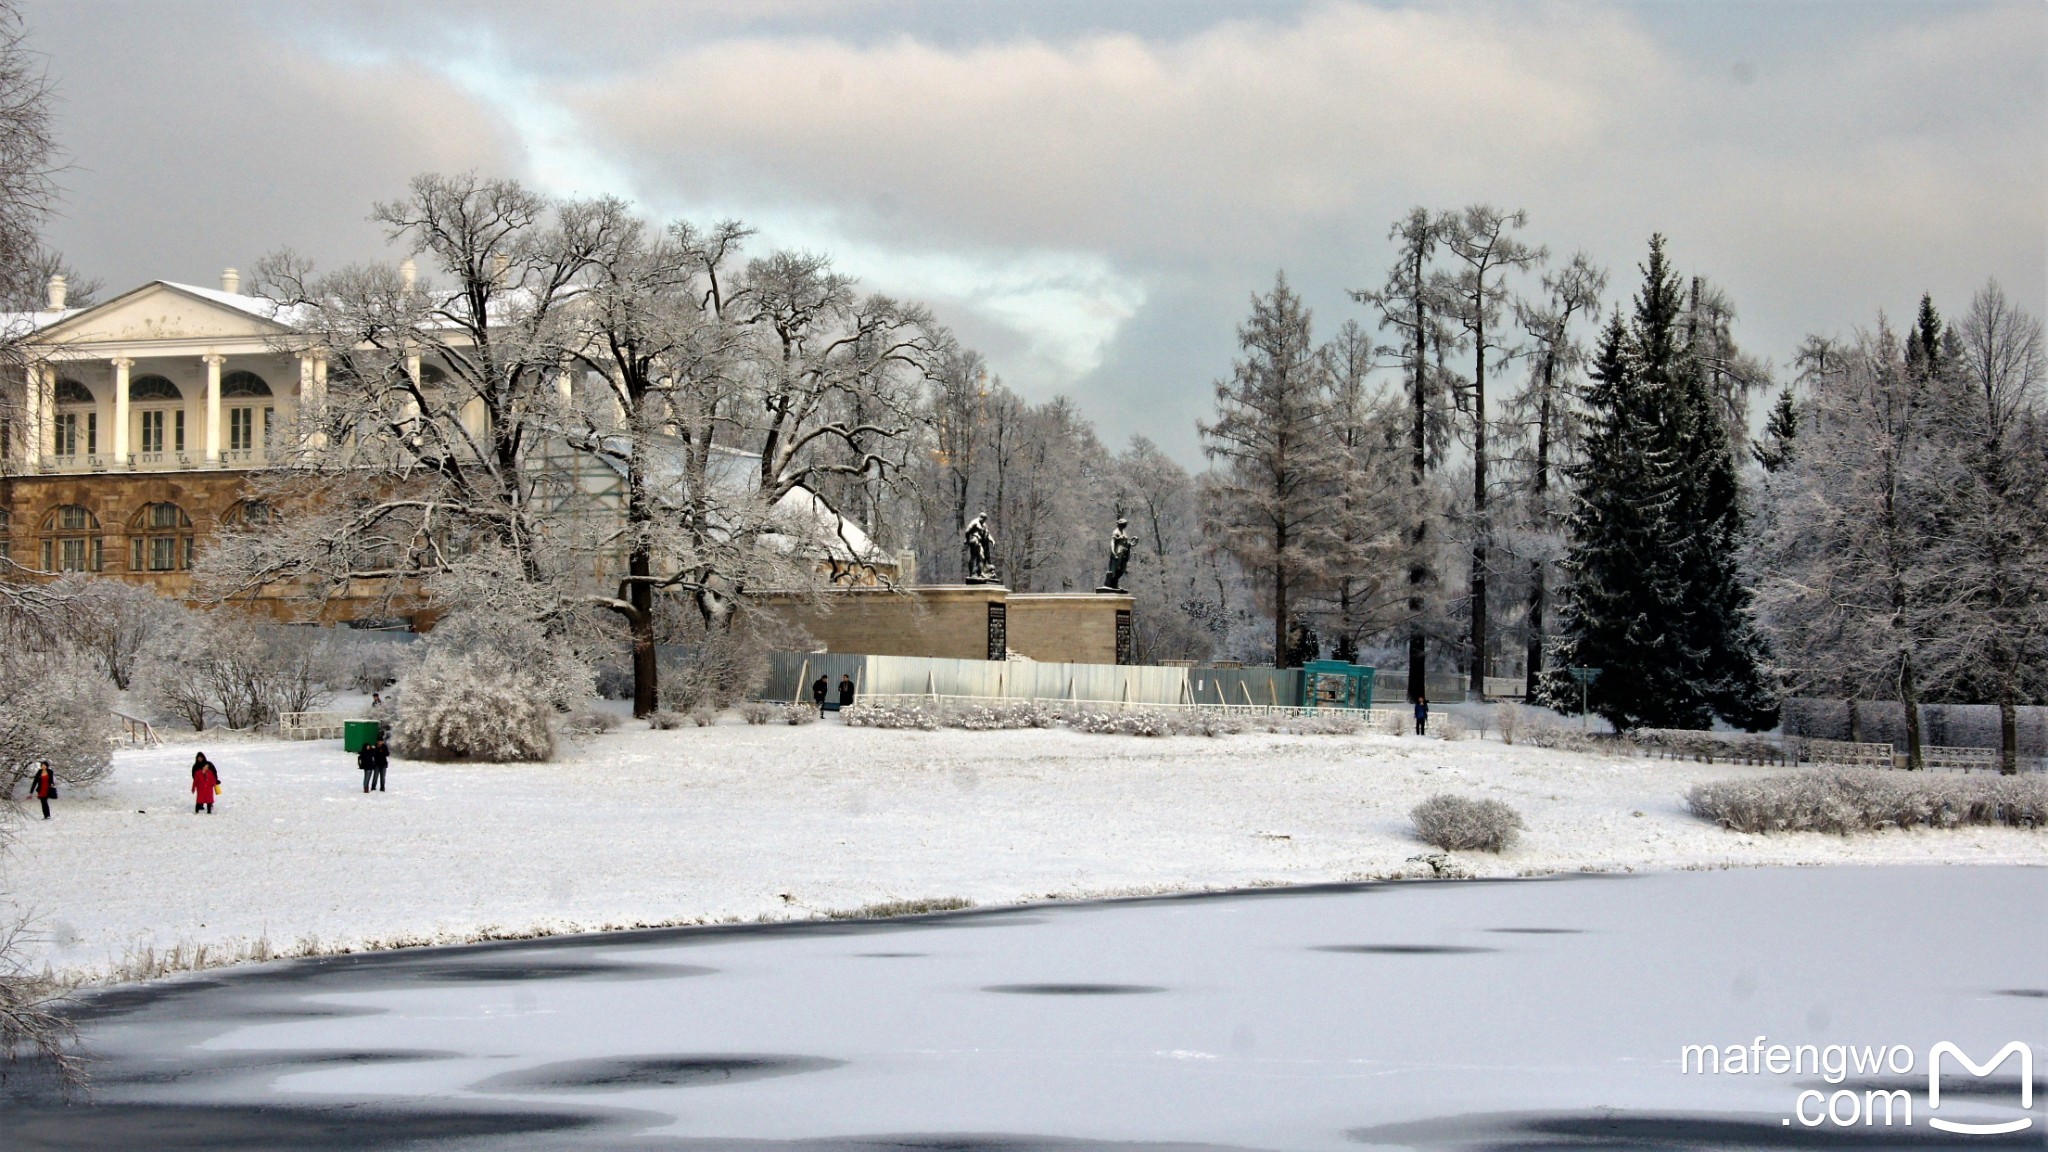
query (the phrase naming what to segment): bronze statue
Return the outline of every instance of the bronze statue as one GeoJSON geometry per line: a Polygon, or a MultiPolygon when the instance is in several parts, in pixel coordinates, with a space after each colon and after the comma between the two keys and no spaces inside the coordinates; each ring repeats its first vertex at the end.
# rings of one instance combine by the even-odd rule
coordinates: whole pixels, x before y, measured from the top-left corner
{"type": "Polygon", "coordinates": [[[965,582],[972,584],[997,582],[993,562],[993,538],[987,527],[985,514],[978,512],[962,534],[966,553],[965,582]]]}
{"type": "Polygon", "coordinates": [[[1102,586],[1096,590],[1101,593],[1122,593],[1121,581],[1127,572],[1134,540],[1125,530],[1128,524],[1127,518],[1119,517],[1110,544],[1110,554],[1109,567],[1102,586]]]}

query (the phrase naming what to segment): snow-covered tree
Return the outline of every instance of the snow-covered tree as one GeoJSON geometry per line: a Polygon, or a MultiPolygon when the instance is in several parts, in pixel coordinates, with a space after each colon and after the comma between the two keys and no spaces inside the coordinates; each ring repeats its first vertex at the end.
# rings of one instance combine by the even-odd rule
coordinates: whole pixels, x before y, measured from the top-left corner
{"type": "Polygon", "coordinates": [[[1328,366],[1313,344],[1310,312],[1281,274],[1270,293],[1253,297],[1251,317],[1237,330],[1242,356],[1235,361],[1231,377],[1215,384],[1216,420],[1198,423],[1207,456],[1220,465],[1203,480],[1201,496],[1205,535],[1255,579],[1270,615],[1275,666],[1284,666],[1290,648],[1289,629],[1300,598],[1325,578],[1332,540],[1330,495],[1338,461],[1329,427],[1328,366]]]}
{"type": "Polygon", "coordinates": [[[1371,383],[1377,351],[1369,336],[1354,322],[1347,321],[1323,349],[1330,395],[1326,435],[1331,439],[1332,471],[1328,496],[1329,547],[1320,634],[1333,638],[1333,656],[1355,661],[1362,641],[1403,622],[1408,594],[1404,570],[1411,551],[1404,540],[1417,494],[1409,481],[1404,444],[1404,405],[1381,394],[1371,383]]]}
{"type": "Polygon", "coordinates": [[[1483,693],[1491,657],[1488,581],[1495,528],[1491,504],[1493,493],[1491,433],[1493,423],[1487,407],[1488,371],[1499,368],[1510,354],[1506,340],[1513,332],[1504,315],[1513,299],[1504,281],[1509,272],[1526,271],[1548,258],[1546,249],[1527,245],[1513,235],[1527,224],[1524,211],[1505,212],[1487,205],[1474,205],[1448,217],[1443,233],[1444,247],[1458,262],[1451,273],[1440,278],[1442,295],[1452,303],[1452,312],[1473,355],[1473,373],[1466,387],[1453,389],[1460,409],[1466,414],[1471,477],[1468,590],[1470,683],[1473,694],[1483,693]]]}

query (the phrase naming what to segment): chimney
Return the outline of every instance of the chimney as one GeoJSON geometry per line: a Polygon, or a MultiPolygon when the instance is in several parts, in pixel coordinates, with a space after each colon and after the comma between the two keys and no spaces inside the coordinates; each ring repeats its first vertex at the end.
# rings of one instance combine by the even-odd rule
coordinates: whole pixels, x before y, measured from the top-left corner
{"type": "Polygon", "coordinates": [[[412,292],[415,286],[417,278],[417,268],[414,261],[408,256],[399,266],[400,277],[404,293],[409,296],[412,292]]]}
{"type": "Polygon", "coordinates": [[[232,266],[223,270],[220,280],[221,290],[225,293],[233,295],[239,295],[241,282],[238,270],[232,266]]]}
{"type": "Polygon", "coordinates": [[[48,284],[48,301],[49,309],[53,311],[65,310],[68,291],[67,281],[63,274],[53,274],[50,278],[48,284]]]}

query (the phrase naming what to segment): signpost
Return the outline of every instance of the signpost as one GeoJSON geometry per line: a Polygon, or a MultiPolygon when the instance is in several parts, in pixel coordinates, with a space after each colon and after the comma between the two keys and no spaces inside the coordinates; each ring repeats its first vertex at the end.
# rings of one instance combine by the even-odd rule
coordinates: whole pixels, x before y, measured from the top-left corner
{"type": "Polygon", "coordinates": [[[1581,685],[1582,707],[1582,730],[1586,730],[1589,726],[1587,705],[1589,685],[1599,677],[1603,669],[1596,667],[1572,666],[1567,669],[1570,676],[1581,685]]]}

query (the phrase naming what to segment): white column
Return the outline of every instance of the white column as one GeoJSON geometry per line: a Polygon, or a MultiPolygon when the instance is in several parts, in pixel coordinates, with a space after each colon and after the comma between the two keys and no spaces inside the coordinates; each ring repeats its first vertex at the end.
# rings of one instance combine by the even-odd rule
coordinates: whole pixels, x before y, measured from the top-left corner
{"type": "Polygon", "coordinates": [[[134,362],[130,358],[114,357],[111,362],[114,368],[114,407],[112,437],[113,469],[130,468],[130,370],[134,362]]]}
{"type": "Polygon", "coordinates": [[[318,434],[316,430],[322,406],[318,398],[319,383],[316,379],[314,354],[309,351],[299,353],[299,386],[296,402],[296,418],[301,434],[301,444],[312,446],[318,434]]]}
{"type": "Polygon", "coordinates": [[[203,432],[204,464],[209,467],[217,467],[220,461],[221,369],[225,357],[218,354],[208,354],[201,357],[207,368],[205,410],[203,421],[203,432]]]}
{"type": "Polygon", "coordinates": [[[45,365],[38,362],[28,365],[24,383],[24,413],[26,426],[22,431],[24,450],[23,460],[27,470],[33,471],[38,469],[43,458],[47,439],[45,424],[47,411],[44,394],[45,365]]]}

